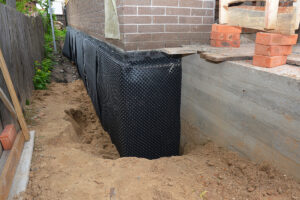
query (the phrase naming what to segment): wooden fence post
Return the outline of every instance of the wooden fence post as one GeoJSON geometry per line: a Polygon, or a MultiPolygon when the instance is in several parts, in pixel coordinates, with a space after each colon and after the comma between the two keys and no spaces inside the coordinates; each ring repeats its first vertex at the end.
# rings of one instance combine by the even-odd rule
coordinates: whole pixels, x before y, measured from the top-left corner
{"type": "Polygon", "coordinates": [[[16,8],[16,0],[6,0],[6,4],[11,7],[16,8]]]}

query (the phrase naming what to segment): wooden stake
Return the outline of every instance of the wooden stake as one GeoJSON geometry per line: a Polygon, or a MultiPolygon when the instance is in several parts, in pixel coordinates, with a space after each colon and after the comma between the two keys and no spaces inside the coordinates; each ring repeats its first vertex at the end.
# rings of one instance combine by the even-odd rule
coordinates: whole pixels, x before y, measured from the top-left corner
{"type": "Polygon", "coordinates": [[[10,112],[12,116],[16,119],[17,119],[17,116],[13,106],[5,94],[1,88],[0,89],[0,98],[6,107],[10,112]]]}
{"type": "Polygon", "coordinates": [[[20,158],[23,150],[24,144],[25,143],[24,136],[22,133],[18,133],[15,141],[7,159],[7,160],[1,173],[0,180],[0,200],[6,200],[9,194],[11,187],[20,158]]]}
{"type": "Polygon", "coordinates": [[[15,91],[7,66],[2,53],[1,48],[0,50],[0,67],[7,86],[9,92],[15,109],[22,131],[23,134],[26,141],[28,141],[30,138],[29,132],[27,126],[22,110],[22,109],[15,91]]]}

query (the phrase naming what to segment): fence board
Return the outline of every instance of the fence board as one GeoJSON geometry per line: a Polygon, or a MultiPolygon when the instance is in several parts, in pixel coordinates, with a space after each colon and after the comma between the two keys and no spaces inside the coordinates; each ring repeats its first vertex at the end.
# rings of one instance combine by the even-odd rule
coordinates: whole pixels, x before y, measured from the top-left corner
{"type": "MultiPolygon", "coordinates": [[[[0,47],[2,50],[15,89],[20,102],[23,106],[28,98],[29,100],[33,89],[32,78],[34,74],[34,61],[41,61],[44,53],[43,48],[43,25],[41,17],[30,17],[23,14],[10,7],[4,5],[0,3],[0,47]]],[[[0,132],[6,124],[13,123],[18,125],[13,117],[0,100],[0,132]]],[[[0,71],[0,86],[11,102],[11,100],[2,73],[0,71]]]]}

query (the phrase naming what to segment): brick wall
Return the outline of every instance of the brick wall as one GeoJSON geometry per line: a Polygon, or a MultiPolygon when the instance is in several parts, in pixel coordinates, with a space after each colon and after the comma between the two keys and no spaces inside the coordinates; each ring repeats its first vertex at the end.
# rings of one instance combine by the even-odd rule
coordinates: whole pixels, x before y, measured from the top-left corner
{"type": "MultiPolygon", "coordinates": [[[[214,0],[117,0],[118,11],[120,26],[121,40],[107,40],[110,42],[126,50],[135,50],[154,49],[166,47],[175,47],[183,45],[202,43],[209,43],[209,33],[211,29],[211,25],[214,21],[214,10],[215,4],[214,0]]],[[[72,0],[67,4],[68,20],[70,25],[95,37],[104,40],[104,0],[72,0]]]]}
{"type": "MultiPolygon", "coordinates": [[[[101,40],[105,40],[121,48],[124,48],[122,40],[117,40],[105,39],[104,34],[105,21],[104,4],[104,0],[70,0],[66,6],[67,10],[67,15],[68,25],[73,27],[101,40]]],[[[119,1],[117,5],[120,5],[119,1]]]]}

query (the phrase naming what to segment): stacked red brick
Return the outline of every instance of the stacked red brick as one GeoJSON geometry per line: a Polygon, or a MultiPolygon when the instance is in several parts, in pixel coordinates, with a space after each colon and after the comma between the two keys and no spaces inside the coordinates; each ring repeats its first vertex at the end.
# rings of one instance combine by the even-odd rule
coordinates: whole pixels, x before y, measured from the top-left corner
{"type": "Polygon", "coordinates": [[[240,47],[240,41],[241,27],[232,26],[216,24],[213,24],[212,27],[211,38],[211,46],[218,47],[233,47],[237,48],[240,47]]]}
{"type": "Polygon", "coordinates": [[[288,55],[292,53],[292,45],[295,45],[297,42],[298,35],[294,34],[295,35],[285,35],[273,33],[266,33],[260,32],[256,34],[256,39],[255,54],[253,58],[253,65],[257,66],[270,68],[286,64],[287,58],[288,55]]]}

